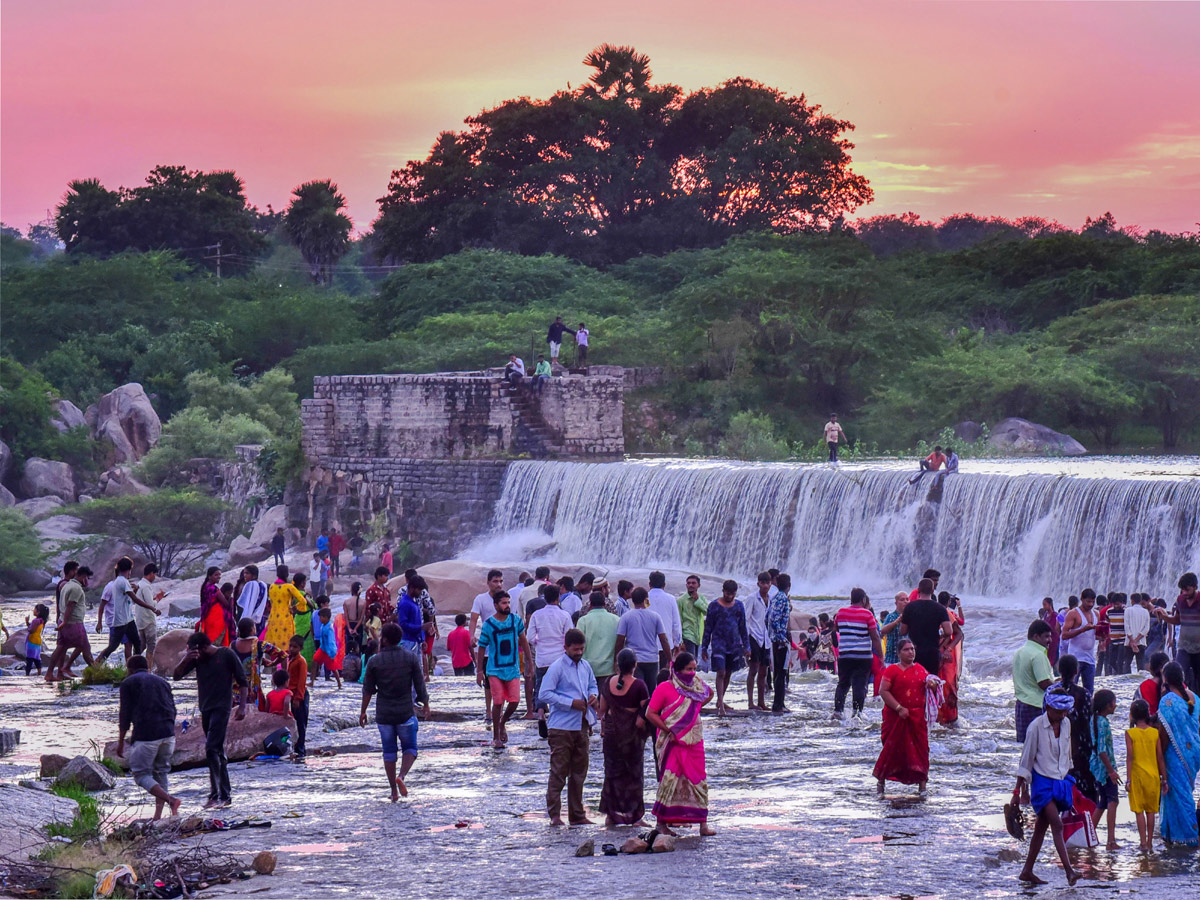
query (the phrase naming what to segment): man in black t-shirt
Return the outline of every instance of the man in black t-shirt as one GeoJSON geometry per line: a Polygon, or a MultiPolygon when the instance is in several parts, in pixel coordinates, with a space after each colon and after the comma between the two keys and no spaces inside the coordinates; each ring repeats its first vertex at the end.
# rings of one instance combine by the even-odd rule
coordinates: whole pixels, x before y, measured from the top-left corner
{"type": "Polygon", "coordinates": [[[947,610],[931,597],[935,586],[930,578],[923,578],[917,587],[918,597],[906,605],[900,620],[900,633],[911,638],[916,650],[916,661],[924,667],[929,674],[937,674],[940,667],[941,655],[940,644],[942,637],[951,638],[953,631],[947,610]]]}
{"type": "Polygon", "coordinates": [[[206,739],[206,758],[210,775],[210,796],[204,808],[227,807],[231,804],[231,792],[224,746],[233,696],[232,685],[236,681],[239,686],[239,707],[235,717],[239,720],[245,719],[248,682],[243,666],[234,652],[227,647],[214,647],[210,638],[201,631],[190,635],[187,643],[188,651],[184,659],[174,671],[173,678],[178,681],[195,669],[197,680],[198,706],[206,739]]]}

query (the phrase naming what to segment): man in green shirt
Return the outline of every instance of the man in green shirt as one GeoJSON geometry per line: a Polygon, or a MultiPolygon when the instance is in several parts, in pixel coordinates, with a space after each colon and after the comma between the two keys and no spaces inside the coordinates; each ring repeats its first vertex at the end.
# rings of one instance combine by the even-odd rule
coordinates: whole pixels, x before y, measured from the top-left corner
{"type": "Polygon", "coordinates": [[[1024,744],[1028,727],[1043,711],[1043,703],[1045,692],[1052,682],[1053,670],[1048,658],[1048,648],[1051,641],[1051,629],[1048,623],[1040,619],[1029,625],[1026,644],[1013,656],[1013,679],[1016,708],[1015,716],[1017,740],[1024,744]]]}
{"type": "Polygon", "coordinates": [[[698,576],[691,575],[686,578],[686,592],[677,598],[679,612],[685,649],[694,656],[698,656],[698,649],[702,642],[704,625],[709,602],[699,591],[700,583],[698,576]]]}
{"type": "Polygon", "coordinates": [[[57,605],[60,611],[57,634],[57,646],[50,659],[45,679],[49,682],[75,677],[70,668],[69,653],[74,650],[82,651],[87,666],[94,664],[84,620],[86,609],[86,592],[92,572],[90,568],[83,566],[77,568],[70,579],[65,579],[58,592],[57,605]]]}
{"type": "Polygon", "coordinates": [[[604,595],[599,592],[593,592],[590,596],[590,607],[579,619],[576,626],[585,635],[586,641],[583,657],[591,666],[597,679],[610,676],[614,673],[614,663],[617,628],[620,617],[606,610],[604,595]]]}
{"type": "Polygon", "coordinates": [[[545,360],[544,355],[539,354],[537,363],[533,374],[532,385],[536,393],[541,394],[543,390],[545,382],[551,377],[552,373],[551,364],[545,360]]]}

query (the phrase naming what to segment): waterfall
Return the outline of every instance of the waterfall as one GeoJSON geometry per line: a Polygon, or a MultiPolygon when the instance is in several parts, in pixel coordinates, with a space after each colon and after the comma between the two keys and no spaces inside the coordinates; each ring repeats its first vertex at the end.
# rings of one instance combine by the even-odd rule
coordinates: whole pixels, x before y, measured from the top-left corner
{"type": "Polygon", "coordinates": [[[943,587],[973,597],[1033,599],[1077,593],[1082,589],[1143,591],[1172,599],[1177,577],[1200,561],[1200,467],[1152,474],[1117,465],[1117,476],[1106,475],[1103,461],[963,464],[976,470],[947,478],[939,501],[931,490],[932,475],[913,488],[907,482],[912,470],[891,462],[836,468],[807,464],[748,464],[723,461],[651,460],[613,463],[515,462],[508,467],[492,533],[532,530],[551,543],[553,558],[634,567],[653,566],[743,576],[773,565],[792,574],[795,592],[844,594],[852,584],[885,593],[912,586],[927,566],[941,570],[943,587]]]}

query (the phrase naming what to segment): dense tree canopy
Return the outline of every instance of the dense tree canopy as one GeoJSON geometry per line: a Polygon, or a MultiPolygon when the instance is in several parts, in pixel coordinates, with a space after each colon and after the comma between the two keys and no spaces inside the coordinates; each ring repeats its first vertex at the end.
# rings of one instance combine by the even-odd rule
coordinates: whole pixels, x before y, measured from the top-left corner
{"type": "Polygon", "coordinates": [[[59,204],[55,218],[56,230],[68,253],[107,256],[133,249],[145,251],[164,249],[173,250],[187,260],[213,262],[220,251],[223,272],[230,274],[248,270],[267,245],[259,229],[258,213],[246,200],[243,182],[231,171],[200,172],[180,166],[158,166],[150,172],[144,185],[133,188],[106,189],[96,178],[71,181],[65,199],[59,204]]]}
{"type": "Polygon", "coordinates": [[[440,134],[426,160],[414,160],[393,173],[372,238],[373,254],[384,260],[430,260],[474,246],[528,253],[559,253],[596,264],[685,247],[715,246],[732,234],[764,228],[786,233],[828,225],[872,198],[866,180],[850,171],[849,143],[842,135],[854,126],[823,114],[819,107],[748,79],[735,78],[718,87],[687,94],[674,85],[654,85],[648,59],[631,48],[602,46],[586,57],[592,78],[578,90],[558,92],[547,100],[513,99],[468,120],[466,131],[440,134]]]}

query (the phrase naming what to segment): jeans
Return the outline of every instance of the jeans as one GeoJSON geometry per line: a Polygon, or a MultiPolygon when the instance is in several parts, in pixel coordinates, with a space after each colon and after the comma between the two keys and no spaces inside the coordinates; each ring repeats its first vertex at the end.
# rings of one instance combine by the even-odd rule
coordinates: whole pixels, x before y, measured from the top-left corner
{"type": "Polygon", "coordinates": [[[1175,661],[1179,663],[1183,669],[1185,682],[1190,689],[1194,691],[1200,690],[1200,652],[1189,652],[1181,649],[1177,651],[1175,661]]]}
{"type": "Polygon", "coordinates": [[[588,350],[589,349],[587,345],[577,345],[576,366],[582,366],[586,365],[588,350]]]}
{"type": "Polygon", "coordinates": [[[540,689],[545,675],[549,667],[544,667],[535,667],[535,685],[534,689],[535,705],[538,710],[548,711],[548,704],[540,700],[540,689]]]}
{"type": "Polygon", "coordinates": [[[784,702],[786,697],[788,672],[787,667],[787,658],[790,647],[788,643],[780,642],[772,642],[772,662],[774,695],[772,707],[775,712],[782,711],[785,706],[784,702]]]}
{"type": "Polygon", "coordinates": [[[1112,643],[1107,651],[1108,661],[1108,674],[1128,674],[1130,665],[1130,658],[1128,649],[1123,639],[1112,643]]]}
{"type": "Polygon", "coordinates": [[[274,561],[274,565],[279,566],[285,564],[283,552],[282,550],[273,552],[274,561]]]}
{"type": "Polygon", "coordinates": [[[689,653],[699,661],[699,648],[698,644],[685,638],[683,642],[685,651],[689,653]]]}
{"type": "Polygon", "coordinates": [[[297,741],[295,747],[295,754],[300,757],[305,756],[306,752],[305,742],[309,716],[309,694],[306,690],[303,700],[292,699],[292,711],[297,727],[297,741]]]}
{"type": "Polygon", "coordinates": [[[340,576],[340,552],[336,554],[331,555],[331,576],[340,576]]]}
{"type": "Polygon", "coordinates": [[[168,791],[168,774],[171,768],[171,760],[175,746],[175,737],[172,735],[161,739],[135,742],[130,748],[127,758],[133,778],[136,784],[148,792],[156,785],[160,786],[164,791],[168,791]]]}
{"type": "Polygon", "coordinates": [[[838,462],[838,446],[837,442],[827,442],[829,449],[829,461],[834,462],[838,462]]]}
{"type": "Polygon", "coordinates": [[[540,395],[543,391],[545,382],[547,381],[549,376],[541,375],[534,375],[532,379],[532,386],[535,392],[540,395]]]}
{"type": "Polygon", "coordinates": [[[1090,701],[1094,688],[1094,683],[1096,671],[1096,667],[1094,663],[1079,662],[1079,680],[1085,691],[1090,701]]]}
{"type": "Polygon", "coordinates": [[[414,714],[406,722],[399,724],[377,723],[382,745],[382,759],[387,762],[395,762],[398,758],[397,743],[405,756],[417,757],[418,753],[417,735],[419,727],[417,718],[414,714]]]}
{"type": "Polygon", "coordinates": [[[852,689],[853,704],[852,708],[855,715],[859,714],[864,707],[867,690],[867,684],[871,671],[871,659],[850,659],[843,657],[838,660],[838,683],[835,693],[834,711],[838,713],[843,712],[847,692],[852,689]]]}
{"type": "Polygon", "coordinates": [[[657,686],[657,680],[660,669],[658,662],[643,663],[639,662],[636,667],[636,673],[645,683],[651,694],[657,686]]]}
{"type": "Polygon", "coordinates": [[[546,799],[548,813],[552,820],[561,816],[561,797],[563,786],[567,785],[569,822],[573,824],[582,823],[586,818],[586,810],[583,804],[583,789],[589,767],[589,736],[586,730],[573,731],[560,729],[550,729],[548,739],[550,750],[550,771],[546,799]]]}
{"type": "Polygon", "coordinates": [[[231,799],[231,790],[224,747],[231,709],[227,706],[220,709],[201,711],[201,721],[206,739],[206,761],[209,769],[210,781],[210,789],[209,800],[227,801],[231,799]]]}
{"type": "Polygon", "coordinates": [[[141,639],[135,621],[131,620],[120,626],[114,626],[109,629],[109,644],[101,654],[102,659],[106,659],[119,648],[124,641],[128,641],[134,655],[140,654],[142,649],[141,639]]]}

